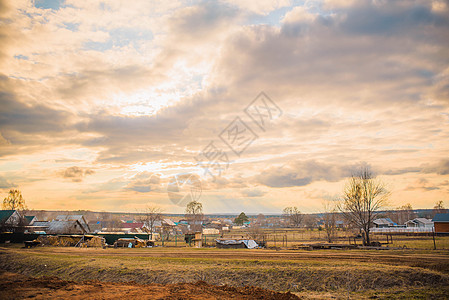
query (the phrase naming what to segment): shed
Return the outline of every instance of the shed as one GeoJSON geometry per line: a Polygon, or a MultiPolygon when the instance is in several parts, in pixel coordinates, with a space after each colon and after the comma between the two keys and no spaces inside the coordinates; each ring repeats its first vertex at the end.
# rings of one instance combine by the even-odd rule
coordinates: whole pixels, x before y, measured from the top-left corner
{"type": "Polygon", "coordinates": [[[449,233],[449,213],[439,213],[441,214],[436,214],[432,221],[434,222],[434,226],[436,234],[437,233],[449,233]]]}
{"type": "Polygon", "coordinates": [[[376,228],[383,228],[397,226],[397,224],[393,222],[390,218],[380,218],[373,221],[373,222],[376,228]]]}

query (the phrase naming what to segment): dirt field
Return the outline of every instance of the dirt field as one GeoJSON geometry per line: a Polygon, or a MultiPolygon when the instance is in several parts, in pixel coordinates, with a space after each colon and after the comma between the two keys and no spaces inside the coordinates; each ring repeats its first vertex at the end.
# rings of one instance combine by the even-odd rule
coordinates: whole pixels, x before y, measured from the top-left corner
{"type": "Polygon", "coordinates": [[[22,275],[11,273],[2,273],[0,276],[0,283],[1,299],[19,299],[24,298],[47,299],[115,299],[120,298],[143,299],[256,299],[278,299],[282,300],[299,299],[298,297],[290,293],[279,293],[258,288],[252,287],[238,288],[226,286],[216,286],[210,285],[204,282],[172,284],[163,285],[159,284],[140,285],[133,283],[107,283],[96,281],[87,281],[79,283],[71,281],[66,281],[55,278],[48,277],[38,278],[32,278],[22,275]]]}
{"type": "Polygon", "coordinates": [[[377,251],[355,250],[329,250],[311,251],[273,250],[168,248],[110,249],[41,247],[30,249],[23,249],[16,246],[0,247],[0,267],[6,271],[34,277],[39,279],[21,279],[29,291],[45,289],[47,279],[40,281],[42,276],[54,276],[50,281],[66,280],[71,282],[60,281],[74,288],[74,296],[82,297],[82,291],[101,286],[101,291],[118,290],[127,291],[131,294],[146,288],[140,285],[150,284],[153,290],[159,289],[161,294],[148,298],[168,297],[170,291],[180,291],[180,295],[185,299],[193,298],[186,291],[211,291],[205,298],[226,298],[219,293],[229,292],[236,293],[228,296],[239,299],[258,298],[244,293],[249,290],[279,296],[253,287],[280,292],[289,292],[305,299],[365,298],[420,299],[425,298],[446,299],[449,292],[449,251],[385,250],[377,251]],[[85,279],[95,281],[86,283],[85,279]]]}

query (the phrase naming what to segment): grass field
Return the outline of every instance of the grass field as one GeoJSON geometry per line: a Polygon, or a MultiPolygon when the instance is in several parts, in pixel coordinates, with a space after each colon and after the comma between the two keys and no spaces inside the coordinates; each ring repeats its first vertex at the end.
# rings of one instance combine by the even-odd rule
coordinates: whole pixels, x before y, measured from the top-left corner
{"type": "Polygon", "coordinates": [[[314,251],[226,249],[202,248],[171,248],[111,249],[38,247],[33,249],[25,249],[13,245],[0,248],[0,264],[4,270],[31,276],[55,276],[67,280],[98,280],[108,282],[135,282],[141,284],[158,283],[162,284],[204,281],[213,285],[246,286],[254,286],[277,291],[289,291],[305,298],[363,298],[376,297],[396,299],[420,299],[425,298],[446,299],[449,292],[449,251],[405,250],[384,250],[380,251],[352,250],[326,250],[314,251]]]}

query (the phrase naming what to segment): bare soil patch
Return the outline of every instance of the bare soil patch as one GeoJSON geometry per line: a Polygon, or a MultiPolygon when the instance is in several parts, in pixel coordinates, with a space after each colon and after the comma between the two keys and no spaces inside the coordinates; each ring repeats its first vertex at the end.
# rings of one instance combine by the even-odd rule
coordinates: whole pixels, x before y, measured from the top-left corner
{"type": "Polygon", "coordinates": [[[109,283],[94,281],[75,282],[62,280],[55,277],[49,277],[33,278],[18,274],[5,272],[0,275],[0,290],[2,299],[21,299],[25,298],[44,299],[115,299],[119,298],[144,299],[274,299],[287,300],[300,299],[291,293],[281,293],[254,287],[240,287],[218,286],[211,285],[201,281],[194,283],[170,284],[163,285],[157,284],[142,285],[131,282],[129,283],[109,283]]]}

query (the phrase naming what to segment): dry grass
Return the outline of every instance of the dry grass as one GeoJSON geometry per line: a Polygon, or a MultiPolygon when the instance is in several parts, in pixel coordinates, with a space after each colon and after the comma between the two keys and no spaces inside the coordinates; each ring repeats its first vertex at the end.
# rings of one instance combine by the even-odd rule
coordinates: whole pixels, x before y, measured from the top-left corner
{"type": "Polygon", "coordinates": [[[103,281],[149,283],[172,283],[204,281],[218,285],[242,286],[249,285],[281,291],[289,291],[301,294],[312,294],[324,297],[328,294],[346,297],[348,293],[360,297],[391,294],[400,296],[416,294],[428,294],[434,291],[447,290],[449,279],[449,258],[446,251],[433,251],[300,251],[238,250],[177,248],[129,249],[86,249],[43,247],[32,249],[12,248],[0,248],[0,261],[4,270],[35,276],[56,276],[63,279],[80,281],[93,279],[103,281]]]}

